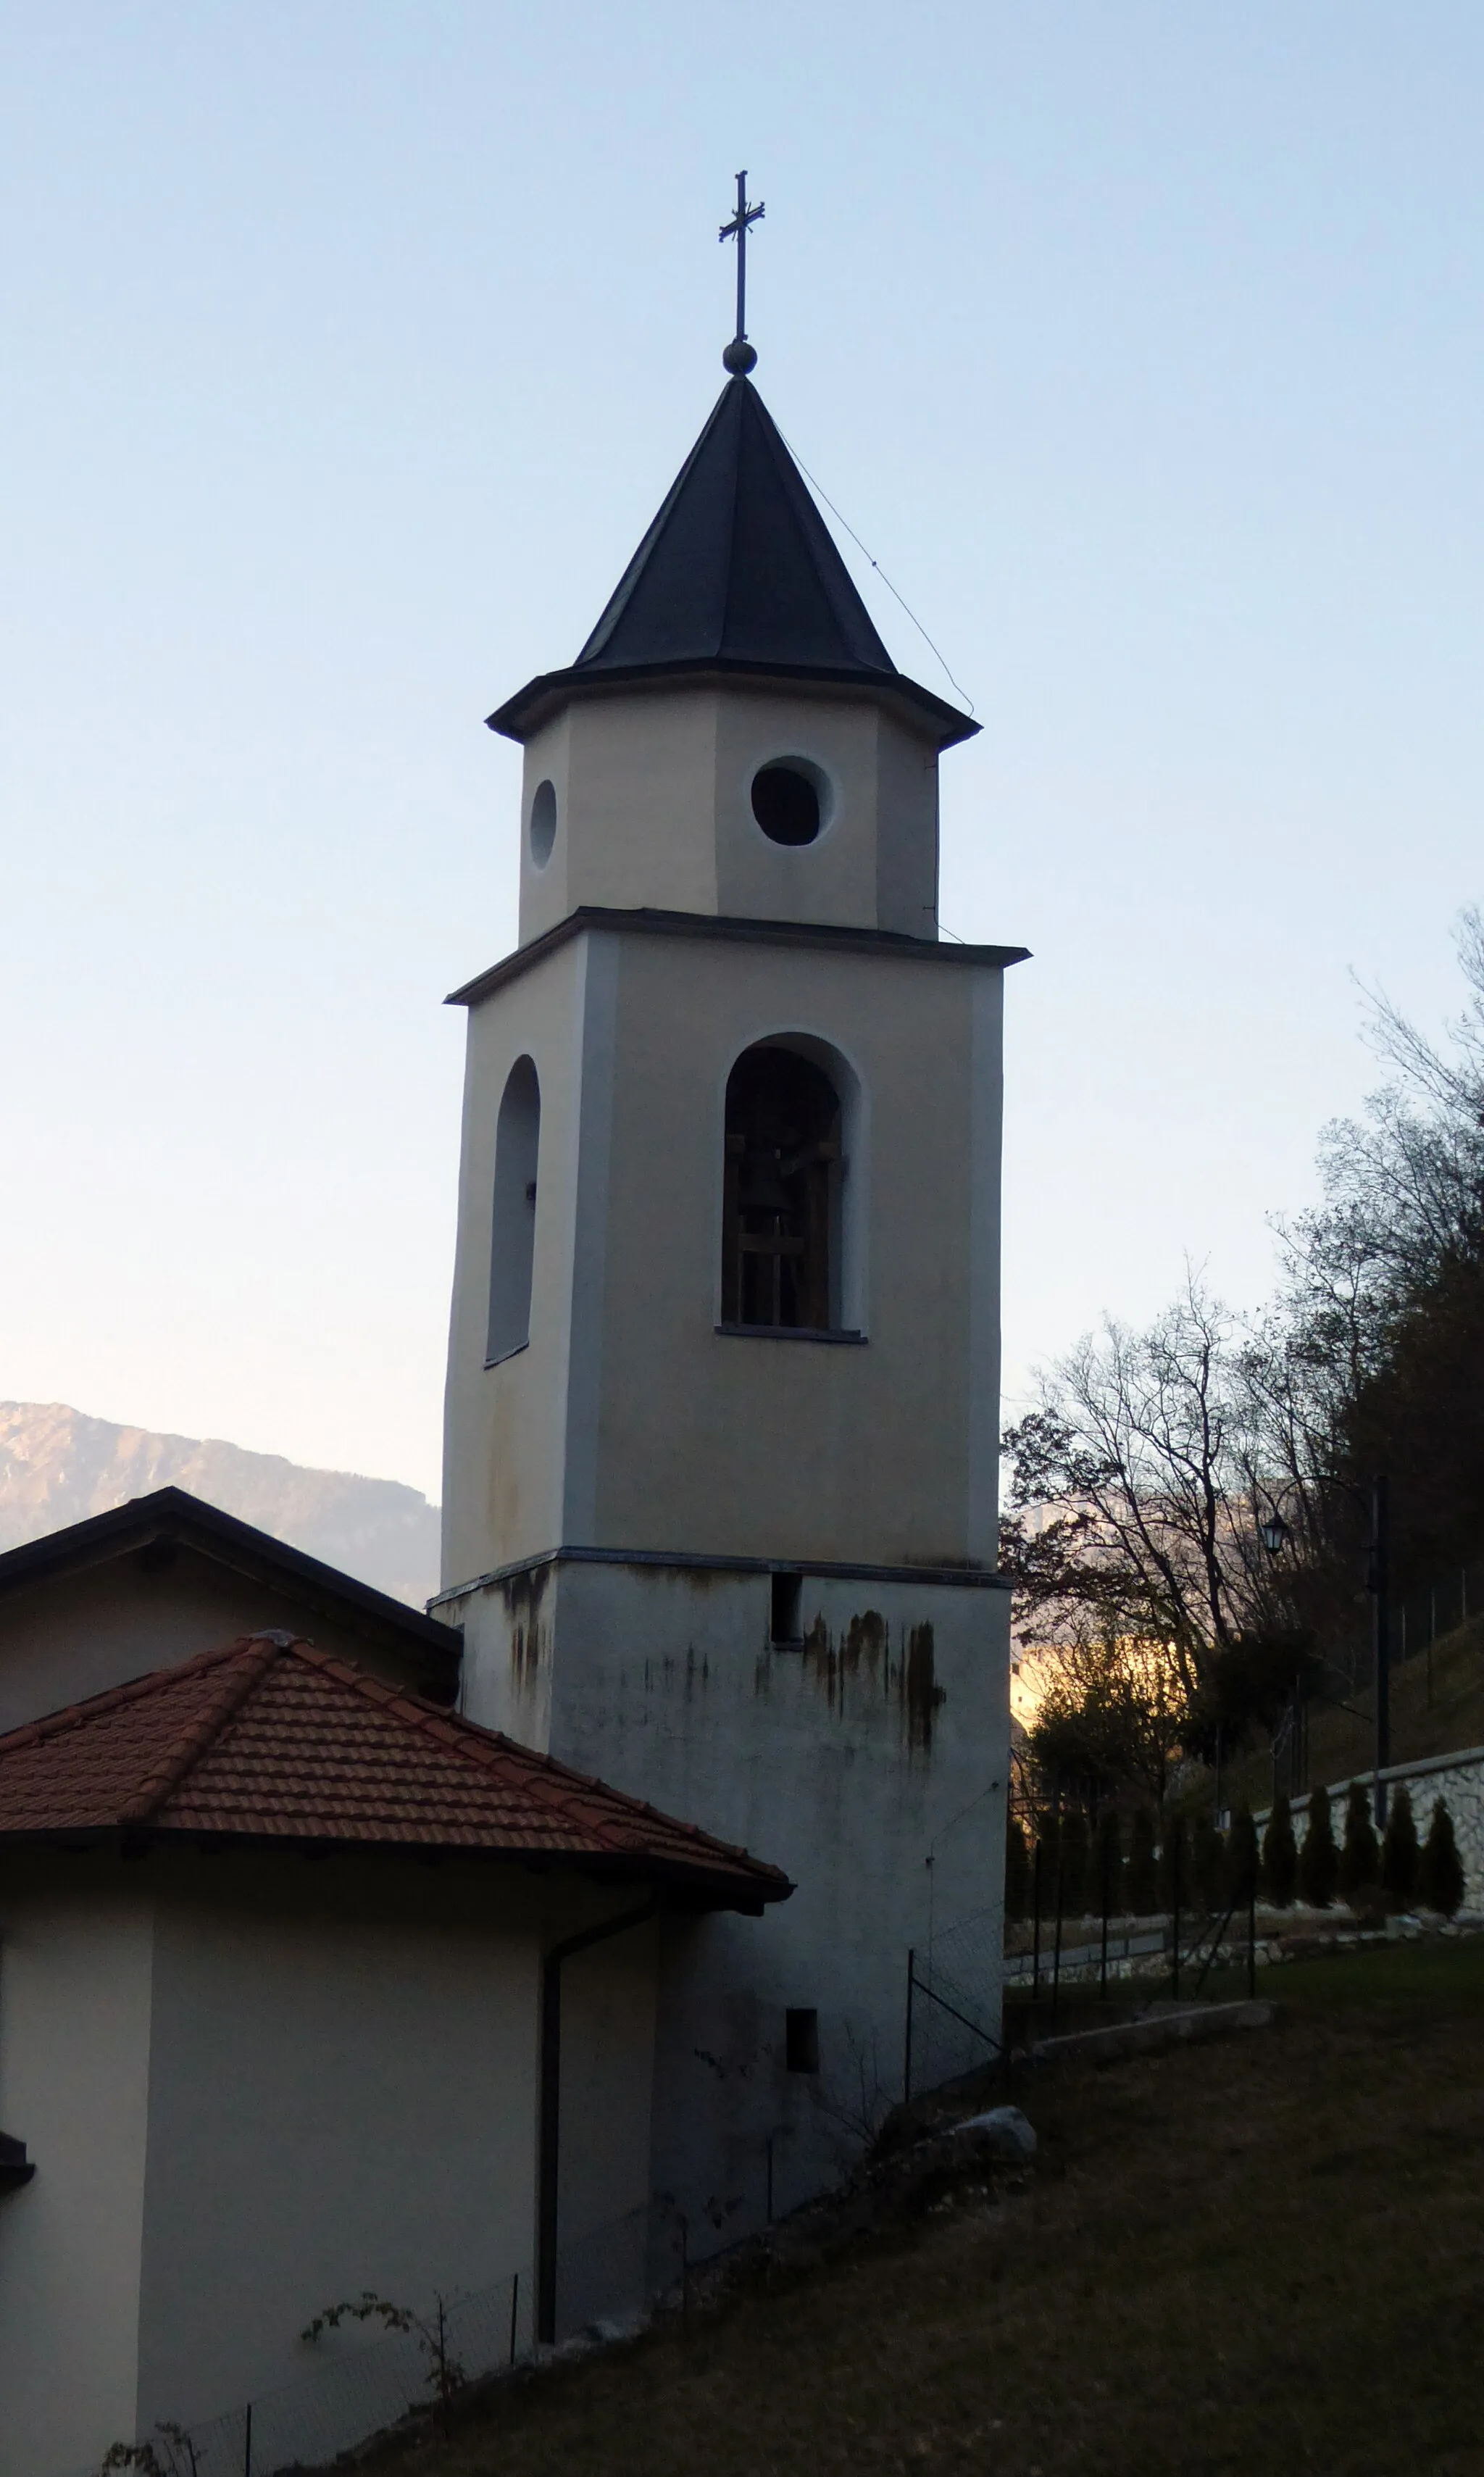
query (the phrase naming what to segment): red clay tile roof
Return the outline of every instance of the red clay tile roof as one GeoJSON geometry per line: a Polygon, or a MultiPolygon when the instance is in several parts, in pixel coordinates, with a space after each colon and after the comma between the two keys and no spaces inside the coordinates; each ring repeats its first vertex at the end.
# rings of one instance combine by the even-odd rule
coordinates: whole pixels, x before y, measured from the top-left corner
{"type": "Polygon", "coordinates": [[[436,1709],[298,1639],[274,1634],[249,1637],[66,1708],[0,1738],[0,1838],[52,1839],[126,1834],[504,1856],[531,1864],[567,1863],[611,1876],[667,1883],[712,1905],[750,1908],[788,1896],[787,1876],[728,1844],[456,1714],[436,1709]]]}

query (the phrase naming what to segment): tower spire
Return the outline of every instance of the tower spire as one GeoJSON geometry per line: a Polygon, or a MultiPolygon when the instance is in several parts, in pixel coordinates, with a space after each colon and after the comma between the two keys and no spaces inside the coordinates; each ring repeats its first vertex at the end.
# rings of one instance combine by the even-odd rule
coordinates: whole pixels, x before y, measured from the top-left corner
{"type": "Polygon", "coordinates": [[[734,238],[737,243],[737,313],[735,338],[722,353],[723,366],[734,376],[747,376],[756,365],[757,353],[747,340],[745,325],[745,262],[748,226],[764,218],[766,212],[765,204],[749,205],[746,198],[746,171],[737,173],[737,205],[733,217],[719,229],[718,238],[721,243],[734,238]]]}

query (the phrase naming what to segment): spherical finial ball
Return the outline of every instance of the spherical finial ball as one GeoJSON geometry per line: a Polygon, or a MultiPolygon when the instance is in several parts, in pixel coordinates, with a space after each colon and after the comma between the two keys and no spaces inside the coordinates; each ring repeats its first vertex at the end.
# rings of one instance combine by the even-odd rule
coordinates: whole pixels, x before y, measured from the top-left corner
{"type": "Polygon", "coordinates": [[[736,338],[725,347],[722,357],[724,368],[734,376],[746,376],[756,367],[758,357],[756,350],[744,338],[736,338]]]}

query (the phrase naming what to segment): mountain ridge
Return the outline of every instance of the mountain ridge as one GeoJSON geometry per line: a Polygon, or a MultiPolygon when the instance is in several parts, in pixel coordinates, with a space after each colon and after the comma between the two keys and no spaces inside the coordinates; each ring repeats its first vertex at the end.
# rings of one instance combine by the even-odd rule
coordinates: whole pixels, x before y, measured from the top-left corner
{"type": "Polygon", "coordinates": [[[440,1512],[421,1492],[402,1483],[296,1464],[282,1456],[256,1453],[219,1439],[202,1439],[106,1421],[64,1405],[0,1401],[0,1552],[170,1484],[410,1604],[422,1607],[438,1588],[440,1512]]]}

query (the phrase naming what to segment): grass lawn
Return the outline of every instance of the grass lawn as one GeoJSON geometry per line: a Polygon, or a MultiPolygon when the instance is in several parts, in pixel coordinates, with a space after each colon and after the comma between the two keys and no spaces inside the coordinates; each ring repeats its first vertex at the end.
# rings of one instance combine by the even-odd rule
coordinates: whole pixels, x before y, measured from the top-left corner
{"type": "Polygon", "coordinates": [[[1017,2092],[1043,2137],[1038,2169],[1022,2191],[965,2189],[910,2225],[861,2239],[848,2254],[789,2284],[748,2293],[686,2336],[669,2330],[513,2391],[449,2439],[380,2464],[440,2477],[819,2477],[830,2471],[1004,2472],[1004,2477],[1316,2470],[1323,2477],[1484,2477],[1484,1939],[1296,1964],[1262,1977],[1282,2010],[1275,2029],[1096,2068],[1059,2069],[1017,2092]]]}

